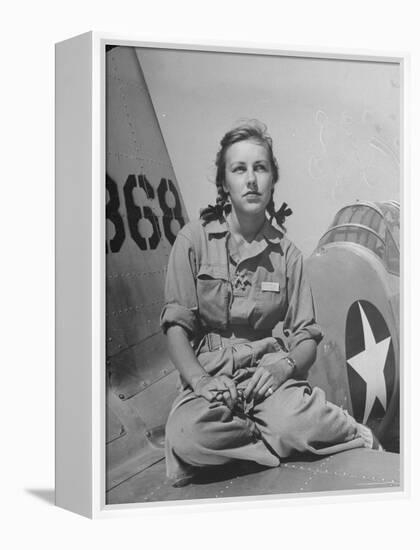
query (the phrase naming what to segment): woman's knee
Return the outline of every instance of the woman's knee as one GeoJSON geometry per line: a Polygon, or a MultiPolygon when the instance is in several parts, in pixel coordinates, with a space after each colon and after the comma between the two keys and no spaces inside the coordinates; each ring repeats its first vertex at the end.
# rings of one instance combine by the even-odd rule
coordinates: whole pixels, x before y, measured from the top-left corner
{"type": "Polygon", "coordinates": [[[166,438],[172,448],[176,451],[178,455],[182,456],[189,453],[195,441],[195,435],[196,429],[194,416],[186,414],[184,414],[182,407],[174,411],[173,411],[168,420],[166,427],[166,438]]]}
{"type": "Polygon", "coordinates": [[[184,457],[193,455],[201,451],[217,448],[218,439],[217,434],[217,424],[227,420],[227,416],[231,415],[230,409],[220,404],[213,406],[203,398],[199,398],[184,405],[173,411],[168,420],[166,428],[166,438],[170,444],[180,457],[184,457]]]}

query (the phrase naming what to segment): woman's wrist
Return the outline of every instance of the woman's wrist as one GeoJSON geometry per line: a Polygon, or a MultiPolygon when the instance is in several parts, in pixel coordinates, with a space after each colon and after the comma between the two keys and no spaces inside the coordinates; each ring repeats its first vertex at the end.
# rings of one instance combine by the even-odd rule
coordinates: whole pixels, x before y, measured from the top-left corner
{"type": "Polygon", "coordinates": [[[202,381],[202,380],[212,377],[206,372],[202,372],[204,373],[200,373],[193,377],[192,378],[190,384],[194,392],[195,391],[198,386],[202,381]]]}
{"type": "Polygon", "coordinates": [[[287,377],[290,378],[296,377],[298,373],[297,372],[297,366],[295,361],[292,357],[288,356],[283,356],[282,360],[286,365],[287,363],[287,377]]]}

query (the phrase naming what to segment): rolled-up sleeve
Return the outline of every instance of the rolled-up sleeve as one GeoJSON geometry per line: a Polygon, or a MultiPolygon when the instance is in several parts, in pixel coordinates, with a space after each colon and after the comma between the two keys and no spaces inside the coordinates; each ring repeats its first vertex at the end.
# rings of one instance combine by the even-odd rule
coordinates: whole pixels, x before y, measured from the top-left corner
{"type": "Polygon", "coordinates": [[[162,329],[165,333],[170,325],[178,325],[184,328],[188,332],[189,336],[193,336],[197,333],[198,327],[197,311],[196,276],[195,255],[192,243],[185,235],[179,233],[173,247],[169,258],[165,289],[165,304],[160,317],[160,324],[162,329]]]}
{"type": "Polygon", "coordinates": [[[286,338],[287,346],[291,352],[299,343],[305,340],[312,339],[318,343],[323,339],[323,333],[321,327],[316,323],[315,318],[313,299],[311,290],[309,284],[306,279],[303,268],[303,258],[301,252],[291,261],[291,265],[288,268],[287,281],[288,303],[288,307],[283,325],[283,331],[286,338]]]}

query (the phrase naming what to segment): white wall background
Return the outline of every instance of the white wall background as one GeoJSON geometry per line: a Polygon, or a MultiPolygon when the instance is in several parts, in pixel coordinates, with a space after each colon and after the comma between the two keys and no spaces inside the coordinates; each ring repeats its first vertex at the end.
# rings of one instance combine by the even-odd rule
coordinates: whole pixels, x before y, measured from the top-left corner
{"type": "MultiPolygon", "coordinates": [[[[156,510],[137,518],[92,522],[51,506],[50,502],[53,485],[54,362],[53,173],[54,42],[91,29],[104,30],[134,37],[169,41],[177,38],[192,42],[199,40],[251,41],[292,45],[410,51],[412,55],[412,100],[409,106],[412,138],[412,184],[407,210],[411,213],[413,253],[408,265],[412,280],[411,301],[413,341],[418,331],[418,322],[414,315],[418,301],[418,254],[414,246],[419,229],[416,213],[419,203],[419,160],[420,43],[415,3],[402,0],[398,3],[358,0],[348,3],[325,0],[284,2],[278,0],[190,2],[185,0],[144,2],[123,0],[118,1],[55,1],[7,3],[2,10],[1,148],[3,165],[2,192],[2,369],[2,420],[1,481],[2,525],[0,536],[3,548],[73,549],[78,548],[117,549],[156,546],[166,548],[292,548],[412,548],[418,540],[419,468],[420,461],[418,432],[419,400],[411,399],[412,437],[412,496],[409,500],[350,503],[343,500],[332,506],[327,500],[314,505],[300,502],[296,505],[225,511],[215,508],[184,513],[156,510]]],[[[417,353],[414,345],[406,352],[412,366],[410,385],[414,392],[420,385],[417,353]]]]}

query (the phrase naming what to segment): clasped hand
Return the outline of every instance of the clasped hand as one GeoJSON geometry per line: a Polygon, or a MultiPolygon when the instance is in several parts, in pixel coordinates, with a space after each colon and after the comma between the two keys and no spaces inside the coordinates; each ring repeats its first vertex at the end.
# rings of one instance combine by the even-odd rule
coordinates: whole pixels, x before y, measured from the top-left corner
{"type": "MultiPolygon", "coordinates": [[[[254,373],[250,379],[243,393],[243,398],[248,402],[252,400],[258,402],[262,401],[276,391],[291,375],[292,369],[284,357],[283,353],[274,352],[266,354],[262,357],[254,373]]],[[[225,374],[213,376],[210,375],[200,378],[194,389],[195,393],[203,397],[209,401],[222,401],[232,410],[238,398],[238,390],[234,381],[225,374]]]]}
{"type": "Polygon", "coordinates": [[[232,410],[238,398],[238,391],[235,382],[226,375],[222,374],[223,375],[210,376],[212,375],[204,376],[199,379],[194,388],[194,392],[198,395],[203,397],[209,401],[223,401],[232,410]]]}
{"type": "Polygon", "coordinates": [[[293,370],[287,361],[284,361],[284,352],[275,352],[266,354],[261,358],[255,371],[244,391],[244,398],[248,401],[252,399],[257,402],[262,401],[276,391],[291,375],[293,370]]]}

